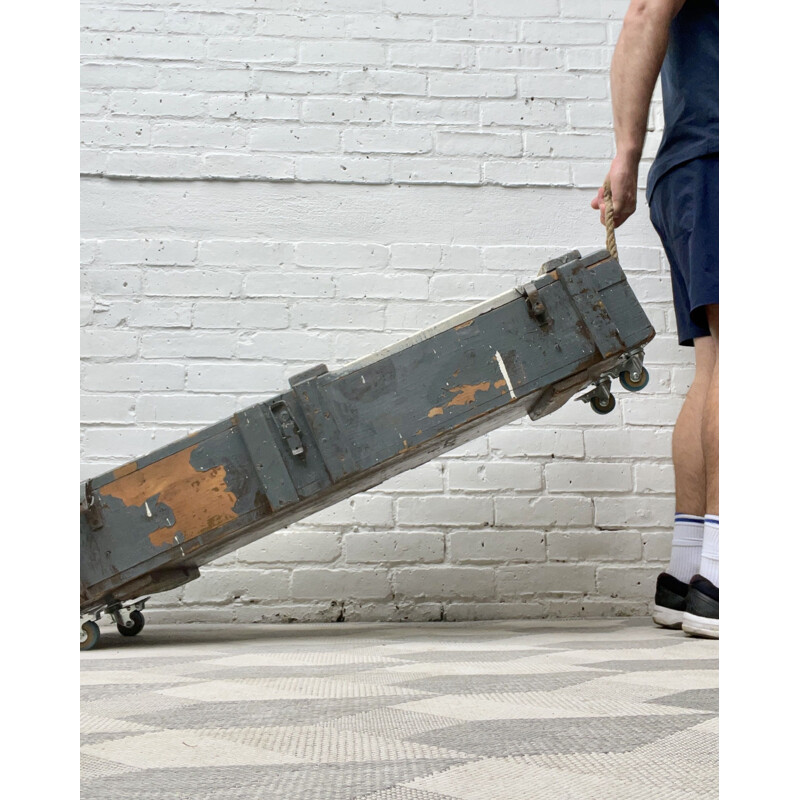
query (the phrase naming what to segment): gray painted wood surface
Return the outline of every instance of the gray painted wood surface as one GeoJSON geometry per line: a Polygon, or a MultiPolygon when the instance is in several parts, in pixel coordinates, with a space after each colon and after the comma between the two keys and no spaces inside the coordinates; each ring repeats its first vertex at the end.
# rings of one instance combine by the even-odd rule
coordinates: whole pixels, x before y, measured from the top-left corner
{"type": "Polygon", "coordinates": [[[647,343],[655,333],[617,262],[604,250],[582,259],[577,252],[548,264],[544,273],[526,287],[512,290],[331,374],[323,365],[294,378],[288,391],[81,485],[81,493],[99,514],[101,526],[88,513],[81,512],[81,612],[86,612],[176,586],[197,577],[201,565],[413,467],[526,414],[535,419],[550,413],[618,363],[621,356],[647,343]],[[532,316],[527,293],[542,304],[532,316]]]}

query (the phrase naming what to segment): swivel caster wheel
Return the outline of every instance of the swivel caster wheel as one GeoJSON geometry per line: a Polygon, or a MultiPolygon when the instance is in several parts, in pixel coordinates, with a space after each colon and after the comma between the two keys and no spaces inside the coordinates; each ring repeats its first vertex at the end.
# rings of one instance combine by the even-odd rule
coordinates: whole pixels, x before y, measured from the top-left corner
{"type": "Polygon", "coordinates": [[[640,391],[648,385],[649,381],[649,374],[646,368],[642,367],[638,374],[638,379],[634,380],[629,371],[624,371],[620,373],[619,378],[620,382],[625,389],[632,392],[640,391]]]}
{"type": "Polygon", "coordinates": [[[592,409],[597,413],[603,415],[610,413],[616,407],[616,401],[613,395],[609,394],[607,398],[603,398],[598,396],[592,397],[589,402],[592,409]]]}
{"type": "Polygon", "coordinates": [[[130,619],[128,625],[118,623],[117,628],[120,634],[127,637],[132,637],[137,635],[143,629],[145,622],[143,614],[138,610],[134,610],[130,612],[130,619]]]}
{"type": "Polygon", "coordinates": [[[99,626],[93,621],[89,620],[81,624],[80,643],[80,651],[87,651],[93,649],[98,643],[100,636],[99,626]]]}

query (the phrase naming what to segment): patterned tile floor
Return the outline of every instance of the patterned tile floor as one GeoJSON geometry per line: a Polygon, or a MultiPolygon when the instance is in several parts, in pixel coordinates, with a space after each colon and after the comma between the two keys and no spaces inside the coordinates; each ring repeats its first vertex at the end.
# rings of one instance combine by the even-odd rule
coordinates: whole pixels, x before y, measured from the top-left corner
{"type": "Polygon", "coordinates": [[[718,797],[718,643],[655,628],[649,620],[487,622],[455,624],[342,624],[283,626],[148,626],[137,638],[125,639],[105,627],[97,650],[81,654],[82,699],[81,796],[84,800],[295,800],[646,800],[700,800],[718,797]]]}

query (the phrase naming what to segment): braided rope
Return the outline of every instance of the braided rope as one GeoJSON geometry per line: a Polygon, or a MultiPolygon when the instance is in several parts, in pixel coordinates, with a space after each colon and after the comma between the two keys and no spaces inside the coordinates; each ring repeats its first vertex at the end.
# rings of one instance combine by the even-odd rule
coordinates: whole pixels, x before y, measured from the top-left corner
{"type": "Polygon", "coordinates": [[[614,210],[610,182],[606,180],[603,187],[604,191],[605,215],[606,238],[607,250],[614,259],[619,260],[614,228],[615,228],[614,219],[614,210]]]}

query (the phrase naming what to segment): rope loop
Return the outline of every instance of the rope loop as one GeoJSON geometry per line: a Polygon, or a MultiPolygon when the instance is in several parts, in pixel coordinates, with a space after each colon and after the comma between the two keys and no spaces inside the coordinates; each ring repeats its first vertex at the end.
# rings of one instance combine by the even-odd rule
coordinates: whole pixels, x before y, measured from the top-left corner
{"type": "Polygon", "coordinates": [[[606,240],[606,248],[614,259],[619,260],[615,234],[614,209],[610,183],[607,178],[603,185],[604,192],[605,214],[606,240]]]}

